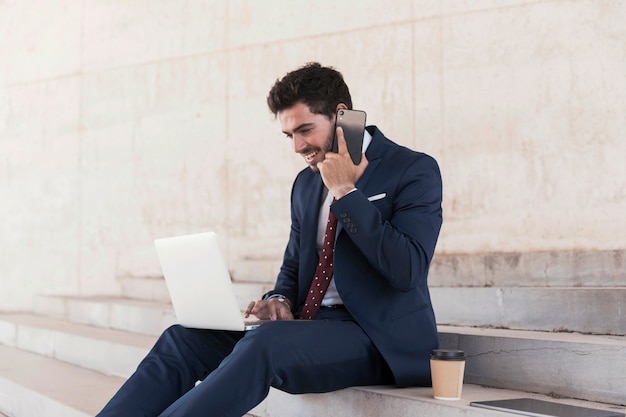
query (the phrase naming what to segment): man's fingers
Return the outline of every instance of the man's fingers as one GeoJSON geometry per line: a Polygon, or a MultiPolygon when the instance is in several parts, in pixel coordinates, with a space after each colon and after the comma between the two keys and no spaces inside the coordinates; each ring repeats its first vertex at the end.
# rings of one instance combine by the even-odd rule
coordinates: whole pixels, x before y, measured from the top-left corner
{"type": "Polygon", "coordinates": [[[244,314],[246,318],[252,313],[253,309],[255,306],[256,302],[254,301],[253,301],[249,303],[248,306],[245,311],[245,314],[244,314]]]}
{"type": "Polygon", "coordinates": [[[285,303],[277,303],[279,304],[277,308],[277,318],[281,320],[283,320],[287,318],[285,313],[286,307],[284,304],[285,303]]]}
{"type": "Polygon", "coordinates": [[[337,141],[338,147],[338,153],[341,154],[347,154],[348,152],[347,146],[344,135],[342,127],[337,127],[336,132],[337,141]]]}
{"type": "Polygon", "coordinates": [[[261,319],[282,320],[294,318],[292,317],[288,306],[285,304],[276,300],[260,300],[255,302],[253,301],[249,303],[244,313],[246,319],[250,315],[254,315],[261,319]]]}
{"type": "Polygon", "coordinates": [[[269,302],[267,306],[267,310],[268,316],[270,320],[276,320],[276,315],[274,303],[270,302],[269,302]]]}

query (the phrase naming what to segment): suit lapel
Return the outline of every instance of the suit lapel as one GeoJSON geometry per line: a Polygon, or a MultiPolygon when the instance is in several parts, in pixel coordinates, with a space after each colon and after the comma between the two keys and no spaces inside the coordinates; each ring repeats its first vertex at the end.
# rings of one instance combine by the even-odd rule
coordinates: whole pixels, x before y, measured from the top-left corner
{"type": "Polygon", "coordinates": [[[373,126],[367,128],[369,133],[372,135],[372,140],[366,151],[366,156],[368,160],[368,166],[361,177],[357,182],[356,187],[361,190],[365,189],[367,184],[373,173],[376,169],[381,159],[381,155],[383,148],[383,142],[385,139],[381,132],[373,126]]]}

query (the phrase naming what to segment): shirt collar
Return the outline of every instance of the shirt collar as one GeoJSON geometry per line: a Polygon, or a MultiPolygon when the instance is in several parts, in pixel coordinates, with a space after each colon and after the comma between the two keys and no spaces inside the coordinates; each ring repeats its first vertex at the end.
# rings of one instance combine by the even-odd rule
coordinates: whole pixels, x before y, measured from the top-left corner
{"type": "Polygon", "coordinates": [[[365,128],[364,132],[364,136],[362,148],[362,153],[365,153],[370,144],[372,140],[372,136],[365,128]]]}

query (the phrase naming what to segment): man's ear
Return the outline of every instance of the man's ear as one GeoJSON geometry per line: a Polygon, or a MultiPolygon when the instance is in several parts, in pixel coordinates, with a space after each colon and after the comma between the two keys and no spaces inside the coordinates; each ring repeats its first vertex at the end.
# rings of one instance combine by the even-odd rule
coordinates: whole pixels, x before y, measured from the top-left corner
{"type": "Polygon", "coordinates": [[[348,108],[346,104],[342,102],[339,102],[336,107],[335,112],[330,120],[331,123],[334,124],[336,119],[337,112],[341,109],[347,110],[348,108]]]}

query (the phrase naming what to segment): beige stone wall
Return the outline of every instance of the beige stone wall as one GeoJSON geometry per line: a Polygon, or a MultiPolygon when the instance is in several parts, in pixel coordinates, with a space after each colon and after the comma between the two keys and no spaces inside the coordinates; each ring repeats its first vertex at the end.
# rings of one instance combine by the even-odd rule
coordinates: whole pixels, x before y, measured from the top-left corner
{"type": "Polygon", "coordinates": [[[366,110],[370,124],[376,124],[393,140],[436,156],[444,173],[445,221],[438,249],[441,254],[559,250],[625,249],[626,239],[626,2],[615,0],[472,0],[356,1],[150,0],[0,0],[0,309],[28,308],[33,293],[118,293],[120,276],[160,274],[152,242],[157,237],[211,230],[220,232],[229,261],[279,260],[288,233],[289,195],[292,178],[303,166],[266,108],[265,95],[276,77],[314,59],[342,70],[352,90],[355,107],[366,110]]]}

